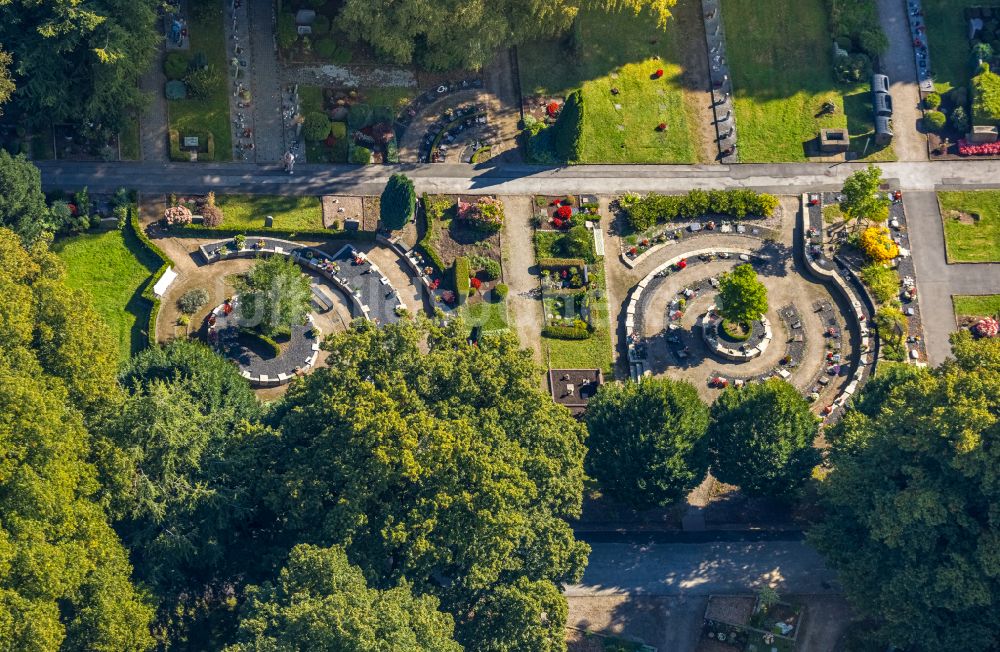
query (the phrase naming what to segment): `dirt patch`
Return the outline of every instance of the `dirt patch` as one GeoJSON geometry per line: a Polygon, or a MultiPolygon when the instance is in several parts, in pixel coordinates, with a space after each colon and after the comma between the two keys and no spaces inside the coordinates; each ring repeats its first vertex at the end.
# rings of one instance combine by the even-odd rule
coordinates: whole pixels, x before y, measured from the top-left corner
{"type": "Polygon", "coordinates": [[[705,617],[710,620],[739,625],[746,625],[752,615],[756,600],[753,596],[711,596],[705,617]]]}
{"type": "Polygon", "coordinates": [[[602,640],[598,637],[588,636],[583,632],[575,630],[568,630],[567,637],[567,652],[604,652],[604,646],[602,640]]]}
{"type": "Polygon", "coordinates": [[[363,212],[362,230],[367,231],[377,231],[379,226],[380,206],[380,197],[376,196],[366,196],[362,198],[363,212]]]}
{"type": "MultiPolygon", "coordinates": [[[[615,595],[605,596],[568,597],[567,626],[632,641],[638,641],[656,648],[662,652],[689,652],[695,648],[700,635],[707,598],[703,596],[643,596],[615,595]]],[[[582,652],[600,648],[571,648],[582,652]]]]}
{"type": "Polygon", "coordinates": [[[354,196],[329,195],[322,197],[322,216],[324,228],[341,229],[346,219],[355,219],[360,223],[364,223],[362,197],[354,196]]]}
{"type": "Polygon", "coordinates": [[[953,210],[946,210],[943,214],[944,217],[949,220],[955,220],[962,224],[973,225],[977,224],[982,217],[976,213],[968,213],[963,211],[953,210]]]}

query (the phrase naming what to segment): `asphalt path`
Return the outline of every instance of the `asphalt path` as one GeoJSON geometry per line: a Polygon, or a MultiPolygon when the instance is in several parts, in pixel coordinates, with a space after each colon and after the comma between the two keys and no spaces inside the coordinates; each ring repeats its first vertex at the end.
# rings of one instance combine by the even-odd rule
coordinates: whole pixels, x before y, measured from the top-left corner
{"type": "Polygon", "coordinates": [[[780,593],[833,594],[841,592],[835,576],[815,550],[799,537],[795,540],[751,541],[714,541],[694,543],[593,543],[588,566],[580,583],[564,586],[564,593],[569,596],[591,596],[623,594],[657,596],[690,595],[706,595],[720,593],[746,593],[767,584],[774,586],[780,593]]]}
{"type": "MultiPolygon", "coordinates": [[[[304,195],[380,193],[391,173],[404,172],[413,178],[419,192],[458,194],[479,192],[512,195],[586,193],[611,195],[627,191],[682,191],[694,188],[715,189],[742,187],[783,194],[839,189],[848,175],[865,164],[839,163],[760,164],[671,166],[667,165],[609,165],[546,167],[524,165],[406,164],[391,166],[308,165],[297,166],[294,174],[287,174],[279,167],[237,163],[74,162],[38,161],[46,189],[76,189],[87,185],[91,191],[103,192],[125,187],[145,192],[172,193],[196,193],[203,192],[304,195]]],[[[902,162],[881,164],[886,178],[895,181],[903,190],[1000,188],[1000,161],[965,160],[934,162],[902,162]]]]}

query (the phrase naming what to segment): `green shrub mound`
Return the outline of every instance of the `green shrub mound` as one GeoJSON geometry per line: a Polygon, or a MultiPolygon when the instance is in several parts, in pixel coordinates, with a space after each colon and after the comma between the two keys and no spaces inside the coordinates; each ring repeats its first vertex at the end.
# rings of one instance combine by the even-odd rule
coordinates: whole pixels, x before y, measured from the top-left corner
{"type": "Polygon", "coordinates": [[[358,165],[369,165],[372,161],[372,150],[362,146],[354,146],[351,151],[351,163],[358,165]]]}
{"type": "Polygon", "coordinates": [[[325,139],[331,134],[332,124],[327,115],[318,111],[314,111],[306,114],[303,129],[303,135],[307,140],[316,141],[320,141],[325,139]]]}
{"type": "Polygon", "coordinates": [[[923,124],[928,131],[934,132],[938,132],[942,130],[946,124],[947,120],[944,113],[935,110],[935,111],[927,111],[923,118],[923,124]]]}
{"type": "Polygon", "coordinates": [[[502,283],[498,283],[493,290],[494,296],[498,301],[502,301],[508,296],[509,292],[509,288],[506,284],[502,283]]]}
{"type": "Polygon", "coordinates": [[[972,124],[977,125],[987,125],[1000,126],[1000,76],[992,72],[987,64],[982,64],[979,74],[972,79],[972,124]]]}
{"type": "Polygon", "coordinates": [[[932,92],[927,95],[923,101],[925,109],[932,110],[937,109],[941,104],[942,100],[941,96],[937,92],[932,92]]]}
{"type": "Polygon", "coordinates": [[[190,65],[190,59],[184,53],[178,52],[172,52],[165,56],[163,62],[163,70],[168,80],[181,80],[186,74],[190,65]]]}
{"type": "Polygon", "coordinates": [[[569,340],[583,340],[588,339],[592,336],[592,332],[586,328],[571,326],[565,326],[551,325],[543,328],[542,332],[542,336],[547,338],[569,340]]]}
{"type": "Polygon", "coordinates": [[[461,256],[456,258],[452,266],[453,282],[457,296],[460,302],[470,293],[470,262],[468,258],[461,256]]]}

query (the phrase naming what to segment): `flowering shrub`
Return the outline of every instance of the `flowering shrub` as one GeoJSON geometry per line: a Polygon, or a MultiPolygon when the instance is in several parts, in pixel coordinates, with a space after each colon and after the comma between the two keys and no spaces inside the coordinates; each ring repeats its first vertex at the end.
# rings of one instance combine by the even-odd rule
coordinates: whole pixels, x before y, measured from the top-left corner
{"type": "Polygon", "coordinates": [[[558,208],[555,212],[556,217],[562,220],[568,220],[572,218],[572,207],[564,205],[558,208]]]}
{"type": "Polygon", "coordinates": [[[1000,324],[996,319],[990,318],[985,318],[977,322],[973,327],[973,332],[980,337],[996,337],[1000,331],[1000,324]]]}
{"type": "Polygon", "coordinates": [[[992,143],[974,144],[970,144],[964,139],[960,139],[958,143],[958,148],[959,154],[963,156],[986,155],[1000,155],[1000,141],[992,143]]]}
{"type": "Polygon", "coordinates": [[[477,290],[481,288],[482,283],[480,279],[475,277],[471,278],[470,283],[471,287],[477,290]]]}
{"type": "Polygon", "coordinates": [[[860,245],[865,254],[874,262],[879,263],[884,263],[889,261],[899,255],[899,250],[897,244],[890,238],[889,231],[885,226],[870,226],[862,232],[860,240],[860,245]]]}
{"type": "Polygon", "coordinates": [[[474,203],[459,201],[457,207],[458,218],[468,221],[482,228],[493,231],[499,231],[504,221],[504,208],[501,201],[492,197],[481,197],[474,203]]]}
{"type": "Polygon", "coordinates": [[[192,220],[192,213],[186,206],[175,206],[167,209],[164,214],[164,218],[169,225],[183,225],[190,224],[192,220]]]}
{"type": "Polygon", "coordinates": [[[564,223],[560,218],[557,217],[553,219],[553,225],[557,228],[561,229],[563,227],[564,223]]]}
{"type": "Polygon", "coordinates": [[[547,114],[551,117],[555,117],[559,112],[560,108],[558,102],[553,101],[547,105],[546,110],[547,114]]]}

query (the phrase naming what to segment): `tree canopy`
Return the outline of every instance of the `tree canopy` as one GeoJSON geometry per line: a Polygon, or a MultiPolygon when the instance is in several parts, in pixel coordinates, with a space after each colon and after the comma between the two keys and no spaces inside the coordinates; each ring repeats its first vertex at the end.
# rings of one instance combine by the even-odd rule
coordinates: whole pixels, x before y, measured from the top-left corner
{"type": "Polygon", "coordinates": [[[241,319],[246,326],[258,328],[264,334],[272,334],[303,323],[308,312],[312,297],[309,278],[302,273],[297,263],[282,256],[273,256],[258,262],[236,281],[236,285],[239,296],[241,319]]]}
{"type": "Polygon", "coordinates": [[[0,150],[0,226],[13,230],[27,246],[35,243],[50,227],[50,215],[41,186],[40,171],[22,155],[12,156],[4,150],[0,150]]]}
{"type": "Polygon", "coordinates": [[[953,339],[955,358],[932,370],[895,365],[868,382],[857,403],[828,434],[832,468],[821,491],[826,517],[810,531],[810,539],[840,576],[849,597],[859,611],[880,618],[880,639],[908,649],[991,650],[1000,646],[1000,626],[995,607],[1000,599],[1000,515],[999,448],[1000,424],[1000,339],[973,340],[966,332],[953,339]]]}
{"type": "Polygon", "coordinates": [[[767,289],[758,279],[756,271],[750,264],[742,264],[720,277],[718,313],[725,319],[736,324],[746,325],[753,321],[760,319],[768,310],[767,289]]]}
{"type": "Polygon", "coordinates": [[[668,505],[683,499],[703,478],[708,468],[707,442],[704,438],[709,423],[709,410],[690,383],[665,379],[653,379],[638,383],[611,383],[603,385],[588,406],[586,417],[589,433],[589,449],[586,460],[588,474],[595,478],[609,495],[638,509],[668,505]]]}
{"type": "Polygon", "coordinates": [[[115,405],[118,395],[115,383],[116,349],[105,327],[82,295],[65,287],[61,263],[42,246],[26,252],[15,233],[0,228],[0,350],[0,534],[0,639],[8,650],[95,650],[101,652],[145,650],[153,643],[147,627],[153,612],[131,583],[129,560],[94,495],[98,476],[87,459],[89,440],[86,424],[97,421],[115,405]]]}
{"type": "Polygon", "coordinates": [[[792,496],[810,476],[811,470],[820,460],[819,452],[812,445],[818,430],[818,420],[811,412],[808,404],[793,386],[780,379],[771,379],[764,382],[726,388],[710,409],[711,420],[708,432],[711,450],[712,474],[723,482],[738,485],[746,494],[780,497],[792,496]]]}
{"type": "Polygon", "coordinates": [[[546,640],[553,650],[564,650],[565,602],[551,583],[579,579],[586,561],[588,546],[576,541],[566,519],[580,514],[583,476],[584,428],[538,388],[536,366],[511,336],[483,338],[475,346],[467,341],[467,328],[459,319],[444,326],[409,322],[381,327],[358,321],[350,331],[332,336],[325,345],[336,365],[318,369],[292,387],[270,417],[271,433],[262,433],[253,457],[268,466],[255,473],[269,508],[281,515],[281,535],[297,542],[321,545],[341,544],[374,586],[393,586],[406,577],[418,593],[434,592],[458,622],[458,639],[476,649],[521,650],[526,648],[494,638],[518,630],[517,640],[546,640]],[[496,611],[498,603],[517,603],[520,609],[496,611]],[[563,610],[548,609],[553,599],[563,610]]]}
{"type": "Polygon", "coordinates": [[[876,222],[884,222],[888,217],[889,199],[879,190],[882,180],[882,169],[874,165],[870,165],[865,168],[852,173],[845,181],[842,191],[843,197],[841,204],[842,211],[851,218],[876,222]]]}
{"type": "Polygon", "coordinates": [[[326,548],[301,545],[294,548],[276,583],[248,589],[248,603],[240,624],[240,642],[227,648],[225,652],[332,650],[359,652],[462,652],[462,647],[452,639],[454,624],[451,616],[438,610],[438,600],[431,596],[414,596],[407,582],[385,590],[369,588],[360,569],[350,563],[343,549],[337,546],[326,548]]]}
{"type": "Polygon", "coordinates": [[[10,98],[15,89],[15,86],[11,77],[10,70],[10,66],[13,60],[11,55],[7,52],[0,50],[0,115],[3,115],[3,106],[10,98]]]}
{"type": "Polygon", "coordinates": [[[382,193],[380,203],[380,217],[383,227],[393,230],[402,229],[413,217],[416,205],[416,195],[413,183],[406,175],[397,173],[392,175],[382,193]]]}
{"type": "Polygon", "coordinates": [[[6,0],[0,25],[0,42],[13,57],[12,77],[16,87],[11,103],[18,116],[30,123],[68,122],[85,126],[90,123],[93,129],[119,130],[128,115],[143,105],[143,98],[138,88],[138,79],[152,62],[158,38],[155,26],[157,2],[153,0],[93,0],[83,3],[72,0],[6,0]]]}
{"type": "MultiPolygon", "coordinates": [[[[461,68],[477,70],[491,62],[499,50],[525,41],[555,36],[569,28],[582,3],[575,0],[503,0],[491,2],[460,0],[447,0],[437,3],[431,8],[418,0],[398,0],[373,4],[368,0],[346,0],[336,22],[351,38],[371,44],[381,56],[398,63],[417,63],[429,69],[442,70],[461,68]]],[[[648,6],[662,23],[668,19],[675,0],[603,0],[598,6],[608,10],[629,9],[637,11],[648,6]]]]}

